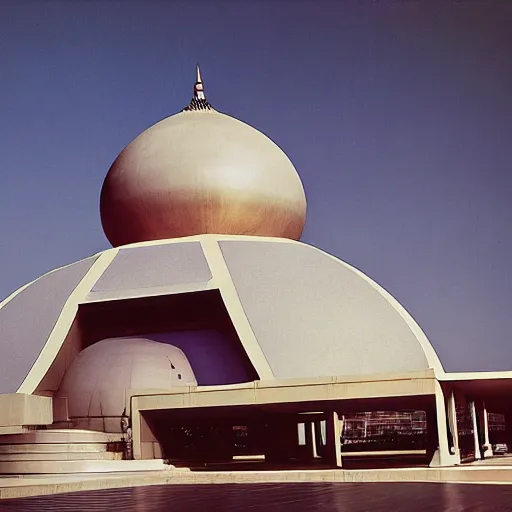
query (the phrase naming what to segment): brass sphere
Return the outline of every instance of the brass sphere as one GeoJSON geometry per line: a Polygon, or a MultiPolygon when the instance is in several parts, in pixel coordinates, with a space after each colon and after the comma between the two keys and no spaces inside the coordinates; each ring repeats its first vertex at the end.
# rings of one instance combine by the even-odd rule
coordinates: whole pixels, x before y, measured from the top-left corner
{"type": "Polygon", "coordinates": [[[100,202],[101,219],[105,234],[114,247],[136,242],[181,237],[200,234],[220,234],[253,235],[299,239],[304,226],[306,215],[306,200],[303,187],[295,168],[283,151],[266,136],[243,122],[213,110],[203,111],[185,111],[165,119],[142,133],[123,150],[111,167],[103,184],[100,202]]]}

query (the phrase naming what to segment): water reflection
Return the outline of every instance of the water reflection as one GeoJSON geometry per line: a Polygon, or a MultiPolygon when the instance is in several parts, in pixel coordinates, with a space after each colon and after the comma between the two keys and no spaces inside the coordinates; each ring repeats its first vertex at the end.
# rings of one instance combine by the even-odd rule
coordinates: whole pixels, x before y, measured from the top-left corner
{"type": "Polygon", "coordinates": [[[139,512],[179,510],[184,512],[223,511],[249,511],[254,512],[273,510],[285,511],[342,512],[409,512],[413,510],[417,512],[460,512],[464,511],[479,512],[512,511],[512,486],[502,485],[485,485],[418,483],[371,483],[359,484],[337,483],[306,483],[272,484],[257,484],[168,485],[82,492],[4,501],[0,503],[1,512],[16,511],[84,511],[91,512],[119,510],[139,512]]]}

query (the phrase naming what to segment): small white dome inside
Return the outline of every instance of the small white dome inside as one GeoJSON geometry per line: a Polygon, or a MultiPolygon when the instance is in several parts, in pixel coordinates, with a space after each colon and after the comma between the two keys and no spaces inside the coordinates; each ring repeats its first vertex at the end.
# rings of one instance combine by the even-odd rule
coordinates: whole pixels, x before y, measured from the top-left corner
{"type": "Polygon", "coordinates": [[[171,345],[142,338],[113,338],[100,341],[79,353],[67,371],[56,396],[68,398],[68,409],[70,418],[102,417],[121,417],[125,408],[127,390],[167,390],[180,386],[198,385],[193,371],[183,351],[171,345]]]}

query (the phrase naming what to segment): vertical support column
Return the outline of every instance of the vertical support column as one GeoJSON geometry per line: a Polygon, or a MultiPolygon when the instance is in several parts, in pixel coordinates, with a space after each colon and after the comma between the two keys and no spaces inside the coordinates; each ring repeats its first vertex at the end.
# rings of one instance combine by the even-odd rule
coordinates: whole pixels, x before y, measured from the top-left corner
{"type": "Polygon", "coordinates": [[[328,411],[326,414],[326,445],[325,449],[326,453],[326,460],[335,467],[340,468],[342,467],[341,449],[341,427],[338,414],[336,411],[328,411]]]}
{"type": "Polygon", "coordinates": [[[318,457],[316,444],[315,431],[315,422],[311,421],[307,421],[305,424],[305,438],[306,448],[307,452],[306,457],[307,460],[312,460],[318,457]]]}
{"type": "Polygon", "coordinates": [[[488,413],[486,407],[485,402],[479,400],[476,404],[476,412],[478,420],[478,424],[480,436],[479,436],[481,444],[481,452],[482,458],[489,458],[493,456],[493,452],[492,447],[489,436],[489,430],[488,413]]]}
{"type": "Polygon", "coordinates": [[[507,445],[507,453],[512,453],[512,409],[508,409],[504,411],[505,421],[505,433],[506,439],[505,441],[507,445]]]}
{"type": "Polygon", "coordinates": [[[439,467],[452,466],[460,463],[460,456],[451,453],[448,441],[448,434],[445,399],[440,383],[436,379],[435,384],[435,421],[433,418],[429,419],[434,412],[427,411],[427,432],[429,444],[434,443],[437,445],[429,465],[432,467],[439,467]],[[437,437],[432,431],[433,428],[437,431],[437,437]]]}
{"type": "Polygon", "coordinates": [[[452,390],[447,392],[448,398],[446,406],[447,406],[447,416],[448,424],[452,439],[453,445],[451,450],[451,453],[458,457],[460,461],[460,451],[458,431],[457,423],[455,395],[452,390]]]}
{"type": "Polygon", "coordinates": [[[132,458],[136,460],[140,460],[141,458],[141,416],[140,412],[132,407],[131,421],[132,427],[132,458]]]}
{"type": "Polygon", "coordinates": [[[474,449],[475,459],[478,460],[482,458],[480,450],[479,434],[477,417],[476,412],[475,402],[473,400],[468,404],[470,415],[472,420],[473,434],[474,449]]]}
{"type": "Polygon", "coordinates": [[[310,422],[311,437],[312,443],[312,455],[313,459],[319,458],[316,429],[317,427],[317,422],[312,421],[314,422],[310,422]]]}
{"type": "Polygon", "coordinates": [[[315,421],[314,424],[314,432],[315,444],[317,455],[320,459],[323,455],[324,451],[324,442],[322,436],[322,428],[323,420],[319,420],[321,421],[315,421]]]}
{"type": "Polygon", "coordinates": [[[159,458],[161,457],[160,446],[157,440],[154,436],[144,416],[137,410],[132,411],[132,425],[133,431],[132,435],[133,441],[133,448],[132,452],[133,458],[137,460],[159,458]]]}

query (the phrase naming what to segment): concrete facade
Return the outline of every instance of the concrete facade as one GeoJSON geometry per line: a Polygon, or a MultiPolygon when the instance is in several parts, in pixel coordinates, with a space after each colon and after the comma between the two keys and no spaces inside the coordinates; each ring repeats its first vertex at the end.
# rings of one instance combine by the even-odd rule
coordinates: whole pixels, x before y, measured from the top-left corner
{"type": "MultiPolygon", "coordinates": [[[[219,410],[247,408],[282,408],[284,417],[268,416],[277,434],[282,428],[295,430],[302,421],[298,414],[321,412],[321,420],[305,422],[306,447],[289,446],[285,457],[280,446],[264,449],[268,461],[299,457],[310,462],[320,458],[337,468],[343,465],[339,442],[344,410],[398,410],[420,407],[427,411],[428,437],[427,457],[430,465],[441,467],[459,464],[462,460],[455,404],[466,402],[471,420],[472,443],[469,451],[474,459],[493,456],[489,433],[488,408],[499,413],[498,399],[512,391],[512,377],[507,373],[457,375],[446,373],[425,335],[403,308],[374,282],[352,267],[312,247],[288,240],[257,237],[205,235],[178,240],[140,243],[121,249],[113,249],[84,261],[80,279],[62,307],[55,312],[54,326],[38,357],[15,394],[2,396],[12,410],[20,410],[15,398],[43,393],[53,416],[37,419],[24,412],[18,419],[0,419],[5,434],[45,425],[122,432],[122,417],[125,413],[131,430],[130,456],[136,459],[162,458],[163,448],[144,419],[145,411],[201,410],[203,415],[215,417],[219,410]],[[118,339],[121,356],[112,358],[101,348],[106,341],[90,341],[80,311],[84,306],[104,308],[113,303],[120,308],[132,301],[172,298],[187,300],[217,291],[235,338],[189,324],[189,332],[178,330],[143,334],[148,343],[166,347],[171,355],[144,377],[148,359],[141,358],[140,379],[132,380],[126,372],[133,365],[122,355],[124,339],[128,349],[131,337],[118,339]],[[80,361],[91,351],[97,352],[96,363],[78,370],[80,361]],[[167,379],[174,373],[187,377],[180,383],[167,379]],[[319,421],[323,423],[327,441],[321,439],[319,421]],[[202,380],[193,382],[196,367],[202,380]],[[237,350],[247,358],[247,364],[240,359],[237,350]],[[159,373],[166,376],[161,382],[156,378],[159,373]],[[183,350],[194,354],[190,360],[183,350]]],[[[10,314],[9,299],[0,307],[0,319],[10,314]]]]}
{"type": "MultiPolygon", "coordinates": [[[[259,237],[204,235],[190,238],[135,244],[126,248],[109,250],[83,262],[82,267],[87,270],[68,292],[66,303],[47,317],[47,322],[54,326],[50,333],[32,335],[47,340],[35,361],[18,378],[18,391],[33,393],[46,374],[66,340],[81,304],[192,293],[215,289],[219,291],[242,346],[260,378],[303,378],[356,373],[365,374],[433,368],[442,371],[442,366],[425,336],[410,315],[379,286],[354,268],[319,250],[297,242],[259,237]],[[367,315],[369,306],[375,311],[375,315],[367,315]],[[152,265],[143,265],[147,258],[151,259],[152,265]]],[[[21,294],[0,305],[0,321],[7,326],[12,314],[11,302],[17,299],[21,311],[26,305],[21,294]]],[[[47,275],[58,276],[70,266],[47,275]]]]}

